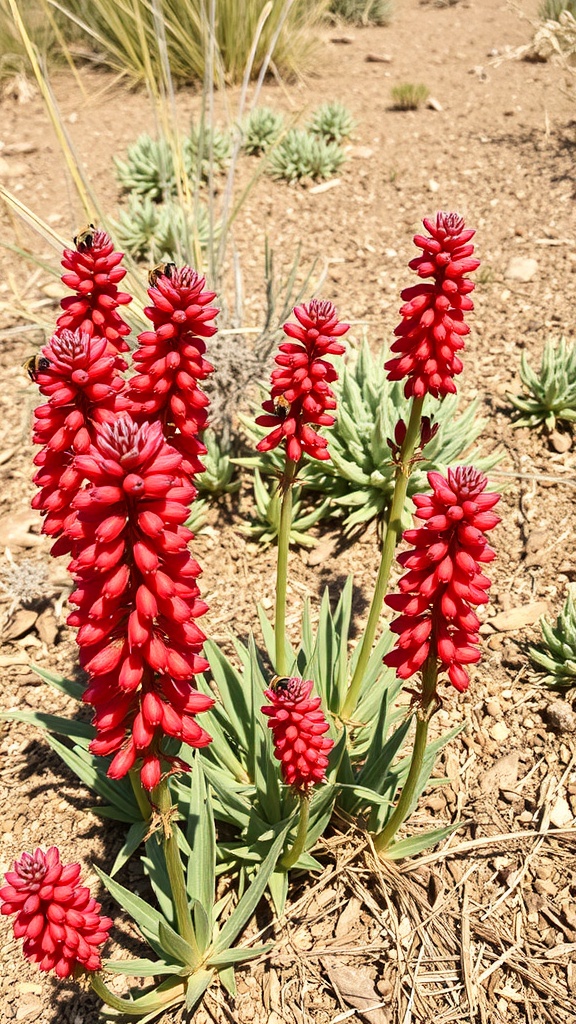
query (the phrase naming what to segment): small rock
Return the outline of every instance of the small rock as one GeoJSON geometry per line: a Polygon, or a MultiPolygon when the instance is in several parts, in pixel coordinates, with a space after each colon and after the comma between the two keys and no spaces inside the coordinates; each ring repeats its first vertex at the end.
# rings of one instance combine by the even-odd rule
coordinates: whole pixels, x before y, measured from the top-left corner
{"type": "Polygon", "coordinates": [[[354,43],[355,37],[348,35],[342,35],[340,36],[332,37],[331,40],[332,43],[343,45],[350,45],[354,43]]]}
{"type": "Polygon", "coordinates": [[[374,155],[374,150],[367,146],[350,146],[347,151],[349,156],[353,158],[366,159],[371,159],[374,155]]]}
{"type": "Polygon", "coordinates": [[[536,259],[517,256],[512,258],[509,262],[504,274],[506,279],[525,283],[531,281],[539,270],[536,259]]]}
{"type": "Polygon", "coordinates": [[[496,788],[500,790],[504,789],[509,790],[513,789],[516,784],[518,779],[519,757],[518,753],[514,751],[499,758],[492,767],[485,772],[481,777],[479,781],[482,792],[487,793],[494,791],[496,788]]]}
{"type": "Polygon", "coordinates": [[[538,601],[514,608],[508,611],[499,613],[487,621],[491,626],[498,631],[510,631],[534,624],[544,615],[548,612],[548,605],[546,601],[538,601]]]}
{"type": "Polygon", "coordinates": [[[312,195],[321,194],[334,188],[341,184],[341,179],[335,178],[328,181],[319,184],[309,189],[309,193],[312,195]]]}
{"type": "Polygon", "coordinates": [[[428,183],[428,190],[434,193],[438,192],[438,191],[440,187],[439,183],[433,179],[430,179],[428,183]]]}
{"type": "Polygon", "coordinates": [[[499,702],[495,700],[489,700],[486,704],[486,711],[489,716],[493,718],[499,718],[502,712],[502,710],[499,702]]]}
{"type": "Polygon", "coordinates": [[[339,535],[335,534],[324,537],[311,551],[308,558],[308,566],[318,565],[324,561],[332,555],[336,548],[339,540],[339,535]]]}
{"type": "Polygon", "coordinates": [[[560,733],[569,733],[576,732],[576,714],[569,704],[561,700],[556,700],[549,704],[546,710],[546,719],[551,728],[560,733]]]}
{"type": "Polygon", "coordinates": [[[433,97],[429,96],[426,102],[427,109],[428,108],[438,112],[442,112],[443,108],[439,101],[433,97]]]}
{"type": "Polygon", "coordinates": [[[572,438],[569,432],[563,433],[555,430],[551,432],[549,439],[550,443],[556,452],[561,453],[569,451],[572,445],[572,438]]]}
{"type": "Polygon", "coordinates": [[[562,828],[572,822],[574,817],[568,802],[565,797],[559,797],[554,804],[550,813],[550,821],[553,826],[558,828],[562,828]]]}
{"type": "Polygon", "coordinates": [[[392,59],[391,55],[385,54],[374,53],[370,52],[365,57],[365,61],[373,63],[385,63],[387,64],[392,62],[392,59]]]}
{"type": "Polygon", "coordinates": [[[36,1020],[43,1009],[43,1004],[42,1000],[32,995],[29,999],[22,1000],[18,1005],[16,1012],[16,1021],[20,1021],[32,1016],[34,1016],[36,1020]]]}
{"type": "Polygon", "coordinates": [[[495,723],[489,730],[489,734],[494,741],[498,742],[504,742],[509,737],[510,733],[508,728],[504,722],[500,721],[495,723]]]}
{"type": "Polygon", "coordinates": [[[12,162],[0,157],[0,178],[7,179],[18,179],[26,176],[29,172],[29,168],[24,162],[12,162]]]}
{"type": "Polygon", "coordinates": [[[534,883],[534,888],[538,895],[555,897],[558,890],[557,886],[549,879],[537,879],[534,883]]]}
{"type": "Polygon", "coordinates": [[[37,151],[38,147],[31,142],[23,142],[16,142],[6,145],[3,149],[4,155],[24,155],[33,153],[37,151]]]}
{"type": "Polygon", "coordinates": [[[52,608],[47,608],[38,618],[36,624],[36,628],[41,640],[49,646],[53,644],[56,638],[58,631],[58,625],[52,608]]]}

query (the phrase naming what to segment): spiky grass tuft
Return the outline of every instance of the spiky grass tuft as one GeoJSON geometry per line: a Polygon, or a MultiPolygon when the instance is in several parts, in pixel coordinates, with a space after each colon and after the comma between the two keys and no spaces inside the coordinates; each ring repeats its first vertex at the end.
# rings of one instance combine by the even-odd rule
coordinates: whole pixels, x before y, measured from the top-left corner
{"type": "Polygon", "coordinates": [[[394,110],[406,111],[418,109],[427,99],[429,95],[429,90],[424,84],[402,83],[392,88],[391,92],[392,106],[394,110]]]}

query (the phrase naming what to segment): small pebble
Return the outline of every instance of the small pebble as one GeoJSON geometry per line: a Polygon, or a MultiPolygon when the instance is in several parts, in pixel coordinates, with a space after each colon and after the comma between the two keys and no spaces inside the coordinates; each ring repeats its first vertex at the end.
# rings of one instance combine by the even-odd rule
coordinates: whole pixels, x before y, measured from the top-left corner
{"type": "Polygon", "coordinates": [[[509,737],[510,733],[508,728],[504,722],[500,721],[495,723],[489,730],[489,734],[494,741],[498,742],[503,742],[509,737]]]}

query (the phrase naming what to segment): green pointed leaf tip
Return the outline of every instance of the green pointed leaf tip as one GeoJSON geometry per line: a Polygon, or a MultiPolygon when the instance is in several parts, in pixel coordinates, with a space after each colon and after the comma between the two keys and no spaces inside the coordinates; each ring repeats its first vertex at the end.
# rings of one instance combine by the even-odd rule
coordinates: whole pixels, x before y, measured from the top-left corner
{"type": "Polygon", "coordinates": [[[530,647],[529,654],[533,663],[548,672],[542,681],[547,686],[569,688],[576,686],[576,585],[572,584],[568,589],[567,597],[554,625],[545,618],[541,619],[542,646],[538,648],[530,647]]]}
{"type": "Polygon", "coordinates": [[[520,376],[525,392],[520,395],[507,394],[510,402],[520,414],[514,425],[533,427],[544,425],[549,429],[553,429],[557,419],[572,422],[576,419],[576,344],[568,345],[564,337],[558,339],[548,339],[545,344],[539,372],[535,372],[530,365],[526,351],[521,354],[520,376]]]}

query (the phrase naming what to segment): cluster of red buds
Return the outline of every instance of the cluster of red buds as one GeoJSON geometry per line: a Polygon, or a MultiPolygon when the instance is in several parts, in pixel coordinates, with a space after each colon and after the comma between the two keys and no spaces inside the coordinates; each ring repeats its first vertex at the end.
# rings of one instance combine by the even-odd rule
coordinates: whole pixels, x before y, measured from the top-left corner
{"type": "Polygon", "coordinates": [[[422,278],[433,278],[433,283],[421,283],[400,292],[405,302],[400,311],[403,320],[394,332],[398,339],[392,344],[391,351],[401,353],[384,364],[391,381],[406,379],[405,396],[420,398],[428,394],[438,398],[457,391],[453,377],[462,371],[463,365],[457,353],[464,348],[464,338],[471,330],[464,320],[464,313],[474,308],[469,295],[475,286],[465,275],[477,269],[480,261],[473,256],[474,247],[470,242],[476,231],[465,228],[464,219],[455,213],[438,212],[435,221],[426,217],[423,222],[430,236],[415,235],[414,242],[424,253],[408,264],[422,278]]]}
{"type": "Polygon", "coordinates": [[[152,284],[148,293],[154,304],[144,310],[155,329],[138,335],[139,347],[132,358],[139,371],[128,383],[128,409],[138,422],[162,422],[165,439],[182,454],[184,469],[191,479],[204,468],[200,458],[207,450],[200,438],[207,424],[208,397],[197,384],[213,371],[213,366],[203,357],[206,350],[205,340],[218,331],[212,321],[219,311],[212,304],[217,294],[205,289],[205,278],[189,267],[178,269],[171,263],[152,274],[152,284]]]}
{"type": "Polygon", "coordinates": [[[295,462],[299,461],[304,453],[318,460],[326,460],[330,458],[327,448],[328,442],[312,426],[331,426],[335,420],[328,411],[336,408],[335,396],[330,386],[337,378],[336,370],[324,357],[329,354],[340,355],[346,350],[336,339],[344,335],[350,326],[340,322],[332,302],[313,300],[309,303],[296,307],[293,311],[298,323],[287,322],[282,329],[292,341],[282,343],[275,361],[278,367],[271,375],[271,398],[262,404],[266,415],[260,415],[255,421],[262,426],[273,428],[257,445],[258,451],[267,452],[285,441],[287,458],[295,462]]]}
{"type": "Polygon", "coordinates": [[[125,278],[126,270],[120,266],[124,254],[120,252],[115,252],[112,240],[106,232],[90,224],[74,238],[76,249],[65,249],[61,265],[69,272],[62,276],[63,284],[77,292],[76,296],[65,297],[60,303],[64,311],[57,320],[57,332],[67,329],[73,331],[77,330],[106,339],[108,351],[117,356],[118,369],[127,369],[127,364],[119,354],[130,350],[125,338],[130,332],[130,327],[117,311],[119,306],[128,304],[133,300],[129,294],[118,290],[118,284],[125,278]]]}
{"type": "MultiPolygon", "coordinates": [[[[436,435],[439,429],[439,423],[432,423],[431,419],[427,416],[423,416],[420,425],[420,436],[419,443],[411,460],[412,463],[420,460],[422,456],[422,452],[425,447],[436,435]]],[[[401,460],[401,451],[405,441],[407,433],[407,427],[404,420],[399,420],[396,424],[394,431],[394,438],[387,438],[387,445],[391,449],[392,457],[392,461],[396,464],[400,464],[401,460]]]]}
{"type": "Polygon", "coordinates": [[[53,970],[61,978],[65,978],[80,970],[91,972],[100,970],[102,966],[99,949],[106,941],[113,922],[100,914],[101,907],[91,895],[87,887],[80,885],[80,864],[62,865],[57,847],[52,847],[45,853],[39,848],[32,854],[24,852],[14,864],[14,870],[5,874],[6,885],[0,889],[1,915],[15,915],[13,934],[16,939],[23,939],[23,952],[28,959],[37,964],[43,972],[53,970]]]}
{"type": "Polygon", "coordinates": [[[409,571],[398,582],[400,593],[387,596],[386,603],[400,615],[391,624],[392,631],[398,635],[396,646],[384,659],[386,664],[395,668],[399,678],[408,679],[420,669],[429,657],[436,658],[456,689],[464,692],[470,683],[465,666],[481,659],[478,647],[480,622],[473,608],[487,602],[490,580],[481,572],[481,565],[493,561],[496,552],[488,545],[485,534],[501,521],[492,510],[501,496],[496,493],[485,493],[487,478],[473,467],[458,467],[448,471],[447,478],[436,472],[428,473],[431,495],[415,495],[416,517],[425,523],[421,528],[405,530],[403,539],[415,547],[398,556],[398,562],[409,571]]]}
{"type": "Polygon", "coordinates": [[[325,781],[329,753],[335,743],[325,735],[330,728],[322,710],[320,697],[310,697],[313,686],[312,680],[304,680],[298,677],[276,677],[264,694],[271,704],[260,709],[268,718],[268,723],[273,732],[275,758],[279,761],[284,780],[288,786],[305,793],[315,784],[325,781]]]}

